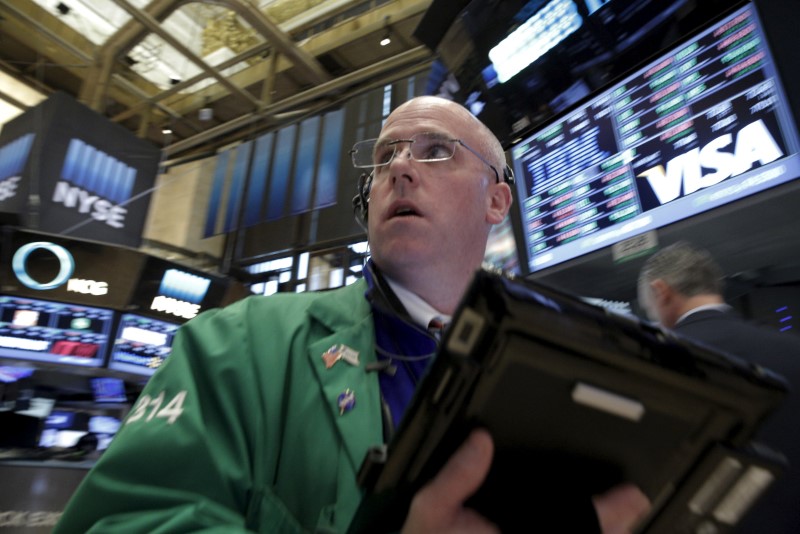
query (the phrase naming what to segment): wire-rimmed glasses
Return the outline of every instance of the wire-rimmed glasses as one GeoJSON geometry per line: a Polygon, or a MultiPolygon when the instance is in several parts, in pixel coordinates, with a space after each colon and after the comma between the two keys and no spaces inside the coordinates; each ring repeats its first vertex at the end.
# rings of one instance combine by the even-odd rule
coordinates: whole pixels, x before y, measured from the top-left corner
{"type": "Polygon", "coordinates": [[[412,135],[409,139],[370,139],[357,142],[350,151],[353,164],[356,168],[378,168],[388,165],[396,155],[398,145],[408,142],[411,158],[416,161],[428,163],[448,160],[452,158],[458,145],[462,146],[491,168],[495,174],[497,183],[499,183],[499,174],[495,166],[490,163],[486,158],[459,139],[454,139],[439,133],[431,132],[423,132],[412,135]]]}

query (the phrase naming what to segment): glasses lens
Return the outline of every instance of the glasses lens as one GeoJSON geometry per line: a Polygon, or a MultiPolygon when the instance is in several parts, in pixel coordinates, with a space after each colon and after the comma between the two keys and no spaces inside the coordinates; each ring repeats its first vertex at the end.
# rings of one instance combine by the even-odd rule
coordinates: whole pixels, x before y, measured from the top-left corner
{"type": "Polygon", "coordinates": [[[374,139],[360,141],[354,145],[351,154],[353,165],[358,168],[365,168],[383,166],[389,164],[395,155],[398,146],[402,143],[408,143],[410,147],[412,158],[417,161],[424,162],[432,162],[446,160],[452,158],[455,150],[456,141],[440,134],[430,133],[415,134],[411,139],[399,140],[386,139],[382,140],[374,139]]]}
{"type": "Polygon", "coordinates": [[[397,144],[393,141],[385,139],[378,143],[378,140],[373,140],[372,156],[371,158],[373,166],[380,166],[388,164],[394,156],[397,144]]]}
{"type": "Polygon", "coordinates": [[[413,158],[418,161],[425,162],[440,161],[450,159],[454,154],[456,142],[442,135],[433,133],[421,133],[412,137],[413,141],[411,148],[413,158]]]}
{"type": "Polygon", "coordinates": [[[377,140],[378,139],[371,139],[358,142],[354,145],[351,151],[351,156],[353,165],[358,168],[371,167],[376,166],[373,157],[377,140]]]}

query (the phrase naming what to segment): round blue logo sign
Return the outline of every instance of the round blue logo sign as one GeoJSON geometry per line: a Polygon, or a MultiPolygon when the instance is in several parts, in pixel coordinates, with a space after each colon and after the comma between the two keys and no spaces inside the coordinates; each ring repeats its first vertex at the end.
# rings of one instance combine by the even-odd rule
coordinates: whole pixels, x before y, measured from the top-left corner
{"type": "Polygon", "coordinates": [[[24,245],[17,250],[12,259],[12,268],[19,281],[24,285],[35,290],[47,290],[56,288],[66,283],[74,272],[75,264],[73,257],[64,247],[48,242],[32,242],[24,245]],[[43,283],[34,279],[27,273],[26,266],[27,259],[32,252],[40,249],[46,250],[54,254],[59,261],[60,267],[58,274],[50,281],[43,283]]]}

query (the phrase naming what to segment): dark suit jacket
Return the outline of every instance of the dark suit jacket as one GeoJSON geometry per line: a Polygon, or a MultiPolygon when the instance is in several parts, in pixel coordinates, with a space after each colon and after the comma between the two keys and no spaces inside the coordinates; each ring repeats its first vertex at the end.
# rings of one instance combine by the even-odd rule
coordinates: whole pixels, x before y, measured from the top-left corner
{"type": "Polygon", "coordinates": [[[737,533],[758,534],[800,534],[800,391],[800,335],[780,332],[748,322],[733,311],[704,310],[690,315],[676,325],[674,330],[681,335],[772,370],[786,378],[792,391],[781,409],[769,418],[757,436],[757,440],[785,454],[790,463],[790,468],[757,503],[745,517],[737,533]]]}

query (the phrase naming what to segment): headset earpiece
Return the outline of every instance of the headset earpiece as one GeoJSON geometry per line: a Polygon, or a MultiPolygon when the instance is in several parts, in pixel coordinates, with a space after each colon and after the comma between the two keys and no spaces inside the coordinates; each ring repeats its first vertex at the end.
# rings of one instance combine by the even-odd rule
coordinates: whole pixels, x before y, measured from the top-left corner
{"type": "Polygon", "coordinates": [[[355,218],[358,224],[367,232],[368,204],[373,175],[372,174],[362,173],[358,180],[357,193],[352,200],[355,218]]]}
{"type": "Polygon", "coordinates": [[[513,185],[515,180],[513,172],[509,165],[505,165],[503,171],[503,178],[504,182],[510,185],[513,185]]]}

